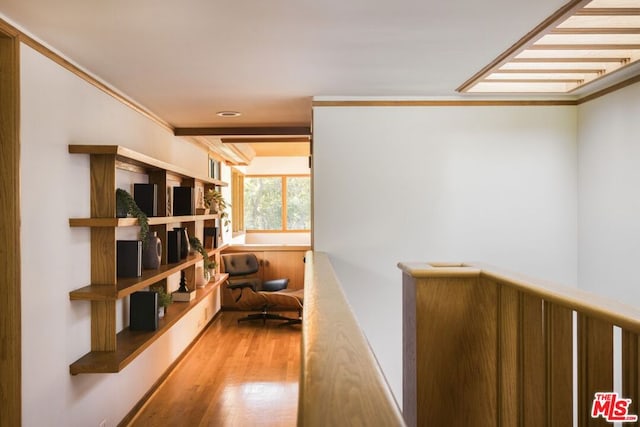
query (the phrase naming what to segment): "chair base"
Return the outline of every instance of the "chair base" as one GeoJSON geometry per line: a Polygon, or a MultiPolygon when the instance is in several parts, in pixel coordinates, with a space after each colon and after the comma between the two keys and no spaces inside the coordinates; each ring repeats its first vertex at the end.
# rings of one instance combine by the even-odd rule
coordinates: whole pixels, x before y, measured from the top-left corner
{"type": "Polygon", "coordinates": [[[265,325],[267,320],[282,320],[287,321],[282,324],[295,324],[292,322],[299,323],[300,319],[291,318],[277,314],[269,313],[265,311],[261,311],[263,312],[250,314],[244,317],[237,319],[237,323],[244,322],[242,321],[247,321],[262,320],[265,325]]]}
{"type": "Polygon", "coordinates": [[[278,324],[278,327],[283,326],[291,325],[302,324],[302,320],[299,316],[299,318],[288,318],[288,320],[282,323],[278,324]]]}

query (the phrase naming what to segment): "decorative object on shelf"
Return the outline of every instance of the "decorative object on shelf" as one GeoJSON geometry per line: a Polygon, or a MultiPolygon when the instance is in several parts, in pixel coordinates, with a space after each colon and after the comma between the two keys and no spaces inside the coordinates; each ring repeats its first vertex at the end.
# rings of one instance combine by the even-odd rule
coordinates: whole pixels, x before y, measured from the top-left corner
{"type": "Polygon", "coordinates": [[[150,289],[158,294],[158,317],[163,318],[165,314],[166,309],[172,302],[172,295],[166,292],[163,286],[155,286],[150,289]]]}
{"type": "Polygon", "coordinates": [[[138,240],[117,240],[116,249],[117,271],[117,277],[138,277],[142,275],[142,241],[138,240]]]}
{"type": "Polygon", "coordinates": [[[158,269],[161,263],[162,249],[162,242],[155,231],[147,234],[147,237],[144,242],[143,251],[143,255],[142,264],[144,269],[158,269]]]}
{"type": "Polygon", "coordinates": [[[213,261],[209,263],[207,283],[208,282],[217,278],[217,262],[213,261]]]}
{"type": "Polygon", "coordinates": [[[167,186],[166,205],[166,216],[172,216],[172,197],[173,191],[171,186],[167,186]]]}
{"type": "Polygon", "coordinates": [[[205,208],[204,203],[204,189],[201,187],[197,187],[197,196],[196,207],[199,208],[205,208]]]}
{"type": "Polygon", "coordinates": [[[229,230],[230,221],[228,211],[227,213],[227,208],[232,206],[226,203],[226,201],[222,195],[221,192],[214,189],[209,189],[205,194],[204,198],[205,200],[205,207],[209,207],[212,213],[219,213],[220,217],[220,224],[225,227],[225,231],[229,230]]]}
{"type": "Polygon", "coordinates": [[[189,238],[188,233],[186,227],[174,227],[174,230],[178,232],[180,240],[180,259],[186,259],[191,250],[191,247],[189,243],[189,238]]]}
{"type": "Polygon", "coordinates": [[[221,214],[225,212],[228,206],[225,200],[220,191],[213,189],[208,189],[204,196],[204,207],[209,208],[211,213],[216,213],[220,212],[221,214]]]}
{"type": "Polygon", "coordinates": [[[211,271],[217,269],[217,263],[209,258],[208,253],[204,247],[202,243],[198,238],[194,236],[189,239],[192,248],[200,253],[203,258],[203,268],[202,275],[207,283],[212,278],[211,271]]]}
{"type": "Polygon", "coordinates": [[[207,248],[212,249],[216,249],[218,246],[218,227],[207,227],[205,226],[203,230],[204,236],[204,243],[207,248]]]}
{"type": "Polygon", "coordinates": [[[185,272],[181,271],[180,285],[177,291],[173,292],[172,296],[174,301],[179,302],[188,302],[195,299],[196,294],[195,290],[189,290],[186,286],[186,279],[185,272]]]}
{"type": "Polygon", "coordinates": [[[167,263],[176,263],[180,261],[181,257],[181,237],[180,232],[174,229],[167,232],[167,263]]]}
{"type": "Polygon", "coordinates": [[[190,216],[195,214],[195,196],[193,187],[183,186],[177,186],[173,188],[173,216],[190,216]]]}
{"type": "Polygon", "coordinates": [[[125,190],[118,188],[116,191],[116,217],[123,218],[129,214],[136,218],[140,226],[140,240],[144,241],[149,230],[148,219],[147,215],[139,208],[131,194],[125,190]]]}
{"type": "Polygon", "coordinates": [[[221,162],[209,157],[209,177],[215,179],[220,179],[221,177],[221,162]]]}
{"type": "Polygon", "coordinates": [[[205,271],[202,266],[197,266],[195,270],[196,270],[195,275],[195,281],[196,287],[201,288],[205,286],[208,282],[208,274],[205,273],[206,269],[205,271]]]}
{"type": "Polygon", "coordinates": [[[159,315],[158,311],[159,303],[158,292],[140,291],[130,294],[130,315],[129,328],[130,330],[149,331],[155,331],[158,327],[158,321],[159,315]]]}
{"type": "Polygon", "coordinates": [[[184,271],[183,270],[180,272],[181,276],[179,286],[177,292],[188,292],[188,289],[186,285],[186,276],[184,271]]]}
{"type": "Polygon", "coordinates": [[[139,207],[147,216],[154,217],[158,216],[157,213],[157,184],[139,183],[134,183],[134,192],[133,196],[136,203],[139,207]]]}

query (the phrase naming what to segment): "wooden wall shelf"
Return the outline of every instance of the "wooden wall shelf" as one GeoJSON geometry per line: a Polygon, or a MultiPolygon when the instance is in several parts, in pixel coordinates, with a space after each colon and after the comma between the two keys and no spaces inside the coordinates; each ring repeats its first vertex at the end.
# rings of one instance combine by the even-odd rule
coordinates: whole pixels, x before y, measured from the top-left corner
{"type": "Polygon", "coordinates": [[[190,302],[176,302],[167,307],[164,318],[159,320],[158,330],[152,331],[131,331],[128,327],[117,334],[117,350],[112,352],[94,351],[88,353],[70,365],[70,373],[74,375],[85,373],[116,373],[122,370],[142,352],[167,331],[179,320],[206,297],[227,280],[229,274],[220,274],[218,280],[211,282],[204,287],[196,289],[196,298],[190,302]]]}
{"type": "Polygon", "coordinates": [[[98,155],[114,155],[121,169],[131,169],[126,165],[144,169],[148,172],[157,171],[166,171],[185,178],[194,178],[208,184],[219,186],[228,186],[228,183],[207,177],[197,176],[186,170],[150,157],[121,146],[115,145],[68,145],[68,153],[98,155]]]}
{"type": "MultiPolygon", "coordinates": [[[[136,218],[116,218],[116,176],[118,170],[146,174],[149,182],[158,186],[157,205],[159,217],[149,217],[149,224],[158,235],[163,248],[167,248],[168,233],[172,224],[179,224],[186,229],[189,236],[195,236],[196,224],[202,222],[204,227],[217,227],[221,214],[168,216],[167,201],[167,190],[176,184],[206,191],[229,185],[220,180],[199,176],[180,168],[117,145],[69,145],[68,152],[90,155],[90,218],[69,218],[70,227],[89,227],[91,232],[91,284],[69,292],[70,299],[91,302],[91,352],[71,365],[70,370],[72,374],[95,372],[118,372],[200,301],[220,285],[225,279],[220,279],[216,285],[197,290],[197,299],[189,303],[176,303],[169,310],[157,331],[143,332],[124,330],[118,332],[116,301],[153,285],[167,287],[167,277],[184,272],[187,288],[196,290],[196,264],[202,260],[201,254],[194,254],[179,262],[168,264],[167,251],[163,252],[159,269],[143,271],[141,277],[127,278],[117,278],[117,228],[139,226],[136,218]]],[[[219,264],[222,247],[207,250],[219,264]]]]}
{"type": "MultiPolygon", "coordinates": [[[[161,265],[159,269],[155,270],[143,270],[142,276],[131,278],[119,278],[115,288],[111,285],[105,285],[93,284],[74,290],[69,293],[71,300],[104,301],[121,299],[135,292],[150,286],[202,260],[201,255],[197,253],[188,256],[186,259],[176,263],[161,265]]],[[[209,256],[214,256],[216,253],[221,251],[224,247],[208,250],[209,256]]]]}
{"type": "MultiPolygon", "coordinates": [[[[69,225],[72,227],[117,227],[138,226],[138,220],[135,218],[69,218],[69,225]]],[[[212,220],[219,219],[219,214],[209,214],[205,215],[183,216],[155,217],[148,217],[148,222],[150,226],[157,225],[163,225],[182,222],[191,222],[201,220],[212,220]]]]}

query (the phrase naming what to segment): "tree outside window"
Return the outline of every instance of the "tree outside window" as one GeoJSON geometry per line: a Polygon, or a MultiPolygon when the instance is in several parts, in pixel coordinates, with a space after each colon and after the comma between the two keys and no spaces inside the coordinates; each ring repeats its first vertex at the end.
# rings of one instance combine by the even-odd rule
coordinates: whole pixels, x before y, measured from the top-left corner
{"type": "Polygon", "coordinates": [[[244,180],[244,218],[246,230],[269,231],[295,231],[310,230],[311,223],[310,202],[310,176],[246,176],[244,180]]]}

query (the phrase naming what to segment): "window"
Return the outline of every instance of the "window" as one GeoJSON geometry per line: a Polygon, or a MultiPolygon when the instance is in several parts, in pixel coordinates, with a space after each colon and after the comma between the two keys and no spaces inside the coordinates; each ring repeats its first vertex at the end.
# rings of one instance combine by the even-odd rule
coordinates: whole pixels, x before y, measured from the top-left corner
{"type": "Polygon", "coordinates": [[[310,176],[245,176],[244,181],[244,224],[247,231],[306,231],[311,229],[310,188],[310,176]]]}

